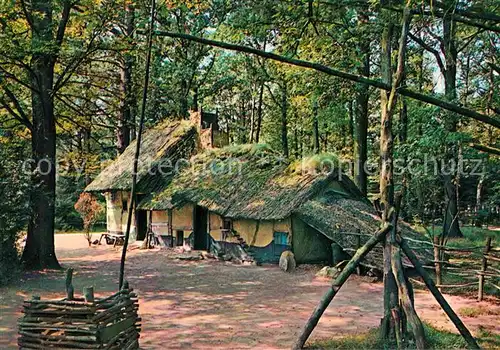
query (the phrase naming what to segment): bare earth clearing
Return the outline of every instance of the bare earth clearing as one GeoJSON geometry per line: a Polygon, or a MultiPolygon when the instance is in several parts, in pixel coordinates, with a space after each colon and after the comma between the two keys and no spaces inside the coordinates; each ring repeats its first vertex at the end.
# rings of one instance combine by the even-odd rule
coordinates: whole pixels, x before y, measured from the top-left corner
{"type": "MultiPolygon", "coordinates": [[[[258,267],[236,265],[209,260],[187,262],[170,259],[166,251],[143,251],[133,248],[128,255],[126,277],[139,294],[142,322],[141,347],[145,349],[162,349],[192,348],[197,349],[220,348],[243,349],[253,348],[266,349],[289,348],[303,324],[328,286],[328,280],[315,277],[314,272],[301,269],[292,274],[286,274],[274,266],[258,267]]],[[[354,275],[342,289],[328,309],[313,334],[312,339],[328,338],[366,332],[369,328],[378,326],[382,310],[382,284],[370,283],[354,275]]],[[[84,286],[94,285],[98,295],[108,294],[117,290],[120,251],[121,247],[103,246],[88,248],[82,235],[73,234],[69,235],[55,235],[58,258],[64,268],[73,267],[76,273],[74,279],[75,290],[79,295],[84,286]]],[[[23,299],[35,294],[48,298],[62,297],[64,289],[64,271],[49,271],[47,272],[26,274],[20,281],[7,288],[0,289],[0,349],[17,348],[16,321],[20,314],[20,306],[23,299]]],[[[445,296],[454,308],[484,306],[493,314],[461,318],[474,334],[482,327],[493,333],[500,333],[499,306],[455,296],[445,296]]],[[[423,320],[439,328],[454,331],[453,327],[429,293],[418,291],[416,295],[416,309],[423,320]]]]}

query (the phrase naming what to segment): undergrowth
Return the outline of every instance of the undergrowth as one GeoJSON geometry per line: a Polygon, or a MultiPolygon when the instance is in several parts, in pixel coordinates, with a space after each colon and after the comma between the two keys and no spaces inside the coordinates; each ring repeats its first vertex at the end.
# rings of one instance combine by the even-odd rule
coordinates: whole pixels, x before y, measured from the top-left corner
{"type": "MultiPolygon", "coordinates": [[[[396,344],[386,344],[379,336],[379,329],[375,328],[366,333],[328,340],[317,341],[309,344],[307,349],[336,350],[362,350],[385,349],[396,349],[396,344]]],[[[425,329],[427,345],[427,349],[466,349],[467,345],[461,336],[447,331],[437,329],[431,326],[426,324],[425,329]]],[[[481,329],[476,339],[481,347],[488,349],[498,348],[500,345],[500,335],[494,335],[481,329]]],[[[411,342],[403,349],[416,349],[415,344],[411,342]]]]}

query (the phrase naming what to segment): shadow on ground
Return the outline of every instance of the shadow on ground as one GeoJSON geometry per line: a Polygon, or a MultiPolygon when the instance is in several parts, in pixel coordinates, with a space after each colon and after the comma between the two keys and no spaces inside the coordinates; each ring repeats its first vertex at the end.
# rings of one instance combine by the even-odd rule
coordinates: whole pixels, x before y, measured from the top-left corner
{"type": "MultiPolygon", "coordinates": [[[[132,248],[128,254],[125,277],[140,296],[140,314],[143,320],[141,347],[145,349],[196,349],[219,348],[248,349],[252,348],[267,349],[290,348],[294,339],[322,295],[328,287],[328,281],[314,276],[314,271],[300,270],[292,274],[284,273],[275,266],[260,267],[236,265],[208,260],[189,262],[175,260],[165,251],[154,250],[146,251],[132,248]]],[[[316,339],[360,333],[377,326],[382,315],[382,285],[369,283],[353,275],[342,289],[326,312],[312,336],[316,339]]],[[[107,295],[117,290],[121,247],[102,246],[87,248],[82,237],[57,235],[56,244],[59,259],[64,268],[75,268],[74,283],[76,292],[80,293],[84,287],[94,285],[97,295],[107,295]]],[[[13,285],[0,290],[0,348],[16,348],[16,321],[20,314],[22,300],[36,294],[46,298],[64,297],[64,271],[44,271],[37,273],[28,273],[13,285]]],[[[417,311],[427,322],[446,329],[454,330],[428,292],[417,292],[417,311]]],[[[474,332],[479,326],[488,327],[494,332],[500,332],[500,326],[494,316],[489,320],[486,315],[475,319],[463,319],[474,332]]],[[[453,306],[467,305],[470,301],[461,297],[447,297],[453,306]]]]}

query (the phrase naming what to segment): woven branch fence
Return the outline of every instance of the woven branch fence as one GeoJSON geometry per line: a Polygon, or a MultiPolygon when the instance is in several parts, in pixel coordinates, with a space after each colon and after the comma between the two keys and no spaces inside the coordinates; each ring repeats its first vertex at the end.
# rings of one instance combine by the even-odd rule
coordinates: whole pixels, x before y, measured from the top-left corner
{"type": "Polygon", "coordinates": [[[71,281],[72,270],[68,274],[66,289],[68,296],[61,300],[41,300],[39,296],[35,296],[30,300],[25,300],[23,306],[24,316],[18,320],[19,333],[18,344],[20,349],[48,349],[52,348],[63,349],[139,349],[140,318],[138,316],[138,301],[137,296],[126,282],[123,289],[113,295],[100,299],[94,298],[93,287],[84,288],[84,296],[80,298],[74,297],[71,281]]]}

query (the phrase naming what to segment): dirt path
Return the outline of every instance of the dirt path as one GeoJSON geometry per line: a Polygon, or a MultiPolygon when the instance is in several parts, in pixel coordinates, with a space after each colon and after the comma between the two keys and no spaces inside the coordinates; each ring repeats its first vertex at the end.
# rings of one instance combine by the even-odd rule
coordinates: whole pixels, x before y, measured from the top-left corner
{"type": "MultiPolygon", "coordinates": [[[[295,337],[328,285],[328,281],[315,277],[313,272],[301,270],[293,274],[284,274],[276,266],[260,267],[235,265],[212,261],[184,262],[170,259],[166,251],[142,251],[135,249],[128,254],[126,275],[130,283],[137,291],[140,297],[140,311],[143,321],[143,329],[141,335],[141,347],[145,349],[198,349],[219,348],[246,349],[250,348],[269,349],[289,348],[295,337]]],[[[313,334],[315,339],[365,332],[369,328],[378,326],[382,309],[382,284],[368,283],[354,275],[342,289],[326,312],[313,334]]],[[[83,237],[76,235],[56,235],[56,244],[59,260],[64,267],[74,267],[76,272],[74,279],[75,290],[79,293],[85,286],[94,285],[98,295],[116,291],[117,285],[120,251],[108,246],[87,248],[83,237]]],[[[49,271],[26,275],[14,285],[0,290],[0,349],[16,348],[16,321],[20,314],[20,306],[23,299],[37,293],[45,297],[62,297],[64,289],[64,271],[49,271]]],[[[426,321],[438,327],[453,331],[453,327],[428,292],[416,292],[416,304],[418,313],[426,321]]],[[[496,315],[482,315],[475,318],[462,318],[474,333],[481,327],[500,334],[500,321],[496,315]]],[[[447,300],[457,310],[466,306],[476,307],[480,305],[500,311],[500,307],[455,296],[447,296],[447,300]]]]}

